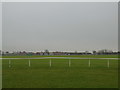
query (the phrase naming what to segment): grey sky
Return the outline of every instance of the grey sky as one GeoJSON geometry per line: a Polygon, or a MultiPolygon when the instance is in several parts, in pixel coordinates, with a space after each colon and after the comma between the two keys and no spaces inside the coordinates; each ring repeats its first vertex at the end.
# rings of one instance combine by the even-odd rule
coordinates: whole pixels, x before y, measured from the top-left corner
{"type": "Polygon", "coordinates": [[[0,3],[0,50],[2,50],[2,3],[0,3]]]}
{"type": "Polygon", "coordinates": [[[24,51],[22,50],[29,51],[42,51],[46,49],[50,50],[51,51],[84,51],[88,50],[88,51],[104,49],[109,49],[115,51],[117,51],[118,47],[118,10],[117,3],[86,3],[80,3],[82,2],[76,3],[68,3],[70,2],[64,3],[58,3],[60,2],[54,3],[45,3],[41,2],[37,3],[27,3],[23,2],[25,3],[3,3],[3,50],[6,51],[24,51]]]}

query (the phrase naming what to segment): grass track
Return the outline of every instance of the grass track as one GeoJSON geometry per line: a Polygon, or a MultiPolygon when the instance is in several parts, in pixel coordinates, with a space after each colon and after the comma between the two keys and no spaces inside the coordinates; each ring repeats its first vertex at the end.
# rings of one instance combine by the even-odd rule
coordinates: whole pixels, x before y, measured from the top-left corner
{"type": "MultiPolygon", "coordinates": [[[[31,60],[31,67],[28,67],[28,60],[11,60],[11,68],[8,67],[8,60],[4,60],[3,63],[3,88],[118,88],[118,61],[116,60],[110,60],[110,66],[108,69],[107,64],[107,60],[91,60],[91,67],[88,67],[88,60],[71,60],[71,67],[68,66],[68,60],[62,59],[52,59],[52,65],[50,68],[49,63],[49,59],[44,59],[46,60],[31,60]]],[[[100,57],[104,58],[103,56],[100,57]]],[[[98,57],[100,56],[95,56],[98,57]]],[[[113,57],[112,55],[111,57],[113,57]]]]}
{"type": "Polygon", "coordinates": [[[25,56],[27,55],[23,56],[1,56],[4,58],[27,58],[40,57],[75,57],[88,58],[118,58],[118,55],[67,55],[53,56],[45,56],[33,55],[29,56],[31,55],[25,56]]]}

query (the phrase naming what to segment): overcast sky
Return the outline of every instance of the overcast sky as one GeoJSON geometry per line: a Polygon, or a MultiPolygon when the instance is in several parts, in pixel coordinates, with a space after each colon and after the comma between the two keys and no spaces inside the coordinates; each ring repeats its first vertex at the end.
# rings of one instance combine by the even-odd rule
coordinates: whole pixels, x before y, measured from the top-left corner
{"type": "Polygon", "coordinates": [[[50,51],[90,51],[104,49],[109,49],[115,51],[119,50],[118,49],[118,8],[117,3],[104,3],[106,2],[101,3],[97,2],[98,3],[92,2],[88,3],[76,2],[75,3],[71,2],[62,2],[64,3],[60,2],[55,3],[55,2],[46,3],[42,2],[37,3],[31,2],[32,3],[27,3],[23,2],[25,3],[3,3],[3,23],[2,21],[3,27],[3,34],[2,32],[3,37],[2,41],[4,51],[35,51],[45,51],[43,50],[47,49],[50,51]]]}

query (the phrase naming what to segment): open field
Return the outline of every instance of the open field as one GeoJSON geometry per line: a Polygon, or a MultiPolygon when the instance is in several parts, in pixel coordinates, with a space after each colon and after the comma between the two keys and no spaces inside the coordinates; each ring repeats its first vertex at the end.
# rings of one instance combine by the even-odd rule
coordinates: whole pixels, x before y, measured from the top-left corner
{"type": "Polygon", "coordinates": [[[56,56],[58,55],[52,56],[47,56],[33,55],[25,55],[19,56],[21,55],[17,56],[1,56],[4,58],[26,58],[30,57],[28,58],[39,57],[75,57],[88,58],[118,58],[118,55],[62,55],[56,56]]]}
{"type": "MultiPolygon", "coordinates": [[[[29,64],[29,60],[25,59],[9,59],[4,59],[2,63],[3,63],[3,88],[118,88],[118,60],[109,60],[109,67],[108,66],[108,61],[107,59],[103,59],[101,60],[98,58],[117,58],[117,56],[115,55],[95,55],[97,56],[91,55],[82,55],[80,56],[58,56],[61,57],[73,57],[92,58],[97,58],[99,59],[91,59],[89,64],[89,59],[70,59],[70,63],[69,64],[69,59],[60,58],[58,59],[52,58],[51,61],[51,67],[50,64],[50,60],[49,58],[43,59],[31,59],[30,62],[30,67],[29,64]],[[10,60],[10,64],[9,61],[9,60],[10,60]]],[[[39,57],[47,57],[45,56],[5,56],[2,58],[25,58],[30,57],[28,58],[39,57]]],[[[58,57],[56,56],[51,56],[54,57],[58,57]]]]}

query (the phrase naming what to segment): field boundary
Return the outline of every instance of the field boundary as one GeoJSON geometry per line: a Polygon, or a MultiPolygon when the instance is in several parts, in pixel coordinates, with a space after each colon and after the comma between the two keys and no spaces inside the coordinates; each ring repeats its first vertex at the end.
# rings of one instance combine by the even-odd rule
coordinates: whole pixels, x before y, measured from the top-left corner
{"type": "Polygon", "coordinates": [[[13,59],[14,60],[18,60],[18,61],[22,59],[23,60],[28,60],[28,66],[31,67],[31,62],[32,64],[31,60],[49,60],[48,63],[49,63],[49,67],[51,67],[53,65],[53,61],[51,60],[59,59],[57,60],[62,59],[63,59],[67,61],[68,61],[68,67],[71,67],[71,61],[74,60],[81,60],[79,59],[84,60],[88,60],[88,64],[87,62],[89,68],[90,66],[91,68],[91,60],[97,60],[101,61],[102,60],[106,60],[107,62],[106,61],[106,65],[109,69],[110,65],[110,60],[114,60],[118,62],[117,60],[119,60],[120,58],[80,58],[76,57],[78,58],[72,57],[35,57],[33,58],[0,58],[0,60],[8,60],[8,67],[10,68],[12,64],[11,65],[13,59]]]}
{"type": "Polygon", "coordinates": [[[115,60],[120,60],[120,58],[80,58],[68,57],[40,57],[42,58],[38,57],[40,58],[36,57],[38,58],[0,58],[1,59],[104,59],[102,60],[106,59],[115,60]]]}

